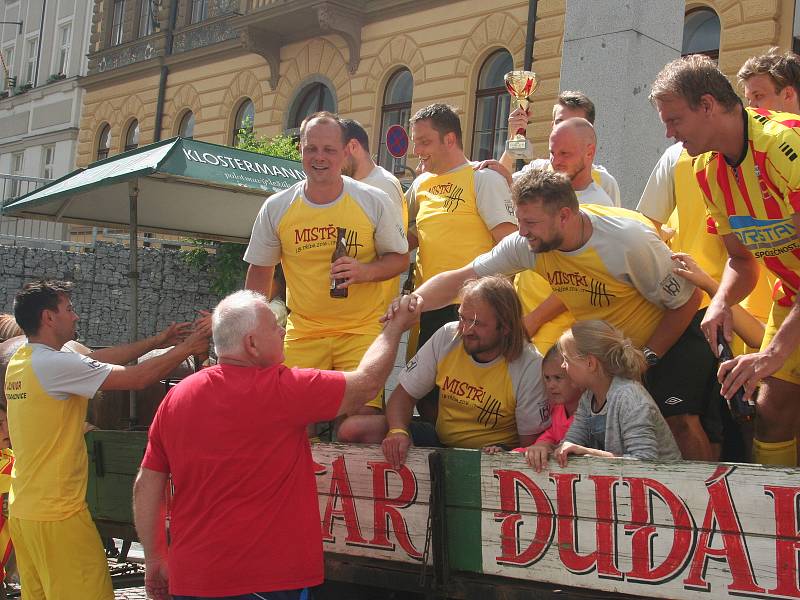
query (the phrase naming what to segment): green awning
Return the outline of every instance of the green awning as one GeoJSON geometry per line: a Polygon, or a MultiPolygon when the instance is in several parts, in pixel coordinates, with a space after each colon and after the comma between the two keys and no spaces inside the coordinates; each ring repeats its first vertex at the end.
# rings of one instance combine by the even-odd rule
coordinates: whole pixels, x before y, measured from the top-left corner
{"type": "Polygon", "coordinates": [[[190,139],[172,138],[106,159],[77,170],[2,207],[2,215],[42,219],[104,227],[129,228],[129,182],[135,179],[138,186],[138,229],[212,239],[247,242],[257,213],[266,197],[305,179],[301,163],[190,139]]]}

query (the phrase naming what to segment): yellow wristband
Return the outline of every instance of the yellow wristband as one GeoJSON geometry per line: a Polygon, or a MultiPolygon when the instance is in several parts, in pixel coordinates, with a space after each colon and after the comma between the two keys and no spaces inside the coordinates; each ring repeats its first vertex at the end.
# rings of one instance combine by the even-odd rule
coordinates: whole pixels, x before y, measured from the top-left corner
{"type": "Polygon", "coordinates": [[[391,434],[397,433],[402,434],[408,437],[410,437],[409,433],[406,429],[402,428],[392,428],[387,432],[387,436],[391,434]]]}

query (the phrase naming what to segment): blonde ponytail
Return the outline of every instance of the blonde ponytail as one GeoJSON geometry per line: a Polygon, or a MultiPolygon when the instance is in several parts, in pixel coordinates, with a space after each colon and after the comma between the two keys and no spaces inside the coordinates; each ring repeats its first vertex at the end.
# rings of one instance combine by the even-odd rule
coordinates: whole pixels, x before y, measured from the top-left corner
{"type": "Polygon", "coordinates": [[[599,320],[576,321],[571,327],[571,336],[574,341],[575,347],[582,356],[592,355],[599,361],[605,372],[609,375],[640,381],[647,365],[643,353],[631,343],[630,339],[624,336],[622,332],[605,321],[599,320]]]}

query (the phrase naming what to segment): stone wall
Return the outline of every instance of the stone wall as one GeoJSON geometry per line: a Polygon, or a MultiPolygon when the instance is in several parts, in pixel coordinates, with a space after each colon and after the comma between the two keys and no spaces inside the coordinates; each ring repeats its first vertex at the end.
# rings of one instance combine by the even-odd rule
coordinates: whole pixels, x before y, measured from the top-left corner
{"type": "MultiPolygon", "coordinates": [[[[91,252],[71,252],[0,245],[0,312],[12,312],[14,294],[25,282],[44,277],[73,281],[75,285],[72,299],[80,319],[78,326],[80,341],[91,347],[114,345],[128,341],[128,326],[130,318],[129,272],[129,250],[125,246],[99,242],[91,252]]],[[[200,269],[188,267],[179,251],[148,248],[139,248],[140,285],[139,290],[139,336],[150,336],[174,321],[193,320],[198,309],[212,309],[219,300],[219,296],[211,292],[211,279],[208,268],[213,262],[213,255],[207,265],[200,269]]]]}

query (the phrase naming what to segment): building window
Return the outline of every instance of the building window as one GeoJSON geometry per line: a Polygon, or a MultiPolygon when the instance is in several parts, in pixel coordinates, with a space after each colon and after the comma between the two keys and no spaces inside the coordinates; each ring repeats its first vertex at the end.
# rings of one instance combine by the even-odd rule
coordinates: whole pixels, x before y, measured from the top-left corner
{"type": "Polygon", "coordinates": [[[113,0],[112,24],[111,29],[110,46],[120,45],[123,41],[123,30],[125,6],[125,0],[113,0]]]}
{"type": "Polygon", "coordinates": [[[476,92],[476,103],[472,150],[471,156],[472,160],[499,159],[504,152],[507,135],[510,98],[504,83],[504,75],[513,69],[513,61],[509,52],[505,50],[499,50],[488,57],[481,68],[478,79],[478,88],[476,92]]]}
{"type": "Polygon", "coordinates": [[[103,124],[98,140],[98,144],[96,156],[96,160],[102,160],[108,157],[111,145],[111,127],[107,124],[103,124]]]}
{"type": "Polygon", "coordinates": [[[132,150],[137,148],[139,144],[139,125],[138,120],[134,120],[129,126],[126,133],[124,151],[132,150]]]}
{"type": "MultiPolygon", "coordinates": [[[[11,155],[11,176],[22,176],[24,173],[24,152],[16,152],[11,155]]],[[[10,190],[10,194],[9,198],[15,198],[20,195],[21,187],[21,181],[15,178],[11,180],[10,190]]]]}
{"type": "Polygon", "coordinates": [[[309,85],[299,94],[290,113],[289,129],[298,129],[306,117],[317,112],[322,111],[336,112],[336,106],[333,94],[329,88],[325,84],[317,82],[309,85]]]}
{"type": "Polygon", "coordinates": [[[35,85],[34,79],[36,74],[37,51],[38,45],[38,37],[33,37],[26,41],[25,76],[23,83],[29,83],[35,85]]]}
{"type": "Polygon", "coordinates": [[[406,162],[405,157],[395,158],[389,153],[385,142],[388,129],[394,125],[401,125],[408,130],[413,90],[413,77],[408,69],[401,69],[393,74],[387,83],[383,98],[380,139],[375,142],[378,148],[378,161],[380,165],[399,176],[404,173],[406,162]]]}
{"type": "Polygon", "coordinates": [[[56,66],[58,70],[54,73],[65,75],[66,77],[69,66],[69,60],[71,44],[71,24],[67,24],[59,27],[58,38],[58,54],[56,66]]]}
{"type": "Polygon", "coordinates": [[[190,139],[193,138],[194,127],[195,123],[195,119],[194,115],[192,111],[187,111],[181,118],[178,130],[178,135],[181,137],[190,139]]]}
{"type": "Polygon", "coordinates": [[[719,56],[720,33],[721,29],[719,18],[715,11],[709,8],[699,8],[686,13],[684,24],[682,50],[682,56],[694,54],[703,54],[716,61],[719,56]]]}
{"type": "Polygon", "coordinates": [[[208,17],[208,0],[191,0],[191,6],[190,23],[197,23],[204,20],[208,17]]]}
{"type": "Polygon", "coordinates": [[[14,54],[15,46],[10,46],[2,49],[3,68],[2,79],[2,85],[0,85],[0,89],[5,90],[9,90],[13,87],[11,79],[13,78],[14,74],[13,62],[14,60],[14,54]]]}
{"type": "Polygon", "coordinates": [[[42,147],[42,165],[41,176],[46,179],[54,179],[54,171],[55,145],[48,145],[42,147]]]}
{"type": "Polygon", "coordinates": [[[234,129],[232,139],[232,146],[238,146],[241,141],[241,137],[240,132],[243,130],[247,132],[252,132],[254,128],[254,119],[255,115],[253,102],[249,99],[245,99],[240,105],[236,113],[234,124],[234,129]]]}
{"type": "Polygon", "coordinates": [[[155,0],[140,0],[140,9],[138,35],[140,37],[145,37],[151,35],[157,27],[158,23],[156,17],[156,13],[155,0]]]}

